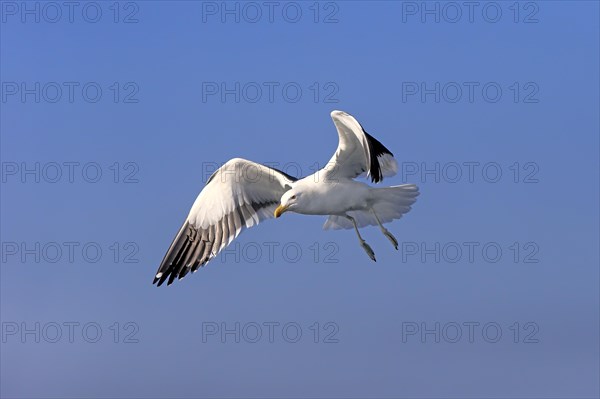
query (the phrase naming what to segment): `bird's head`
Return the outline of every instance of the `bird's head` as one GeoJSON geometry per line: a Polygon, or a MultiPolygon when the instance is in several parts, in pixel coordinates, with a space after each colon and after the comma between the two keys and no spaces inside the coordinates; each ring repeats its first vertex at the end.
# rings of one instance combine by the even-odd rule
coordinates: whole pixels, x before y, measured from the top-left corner
{"type": "Polygon", "coordinates": [[[293,189],[291,189],[285,193],[281,198],[281,202],[279,206],[275,209],[274,216],[277,218],[281,216],[284,212],[289,211],[293,211],[301,206],[302,200],[302,193],[293,189]]]}

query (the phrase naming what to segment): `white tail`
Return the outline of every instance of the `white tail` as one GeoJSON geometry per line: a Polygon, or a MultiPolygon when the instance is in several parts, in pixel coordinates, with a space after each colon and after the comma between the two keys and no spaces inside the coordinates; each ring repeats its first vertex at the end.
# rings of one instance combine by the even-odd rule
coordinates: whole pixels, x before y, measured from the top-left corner
{"type": "MultiPolygon", "coordinates": [[[[371,188],[370,193],[372,197],[372,208],[381,222],[382,223],[388,223],[396,219],[400,219],[403,215],[411,210],[411,205],[415,203],[416,198],[419,194],[418,187],[414,184],[406,184],[402,185],[382,188],[371,188]]],[[[347,214],[356,220],[358,227],[363,227],[371,225],[377,226],[378,224],[372,211],[352,211],[347,214]]],[[[323,227],[325,230],[330,229],[353,229],[353,223],[345,217],[332,215],[327,220],[323,227]]]]}

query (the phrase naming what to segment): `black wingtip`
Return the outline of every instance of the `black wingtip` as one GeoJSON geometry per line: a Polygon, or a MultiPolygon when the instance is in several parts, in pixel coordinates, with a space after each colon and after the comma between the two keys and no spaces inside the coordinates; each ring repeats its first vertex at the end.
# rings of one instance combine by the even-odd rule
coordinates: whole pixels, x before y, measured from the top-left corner
{"type": "Polygon", "coordinates": [[[157,283],[157,287],[160,287],[166,280],[168,276],[168,274],[164,274],[160,276],[162,277],[155,277],[155,281],[159,281],[157,283]]]}
{"type": "Polygon", "coordinates": [[[369,153],[371,157],[371,161],[369,167],[370,176],[373,183],[378,183],[383,180],[383,174],[380,167],[378,157],[383,155],[388,154],[393,157],[393,153],[388,149],[380,142],[372,136],[366,132],[366,130],[361,126],[364,134],[367,139],[369,149],[369,153]]]}
{"type": "Polygon", "coordinates": [[[178,275],[174,272],[172,272],[169,277],[169,279],[167,285],[167,286],[171,285],[177,276],[178,275]]]}
{"type": "Polygon", "coordinates": [[[186,276],[187,274],[191,269],[191,267],[185,266],[180,272],[178,276],[178,280],[180,280],[186,276]]]}
{"type": "Polygon", "coordinates": [[[153,283],[159,287],[168,279],[167,285],[170,285],[177,276],[181,274],[182,269],[185,269],[186,259],[191,255],[193,255],[193,251],[199,243],[196,238],[198,232],[196,228],[191,225],[188,221],[185,221],[179,231],[173,242],[169,248],[156,273],[153,283]]]}

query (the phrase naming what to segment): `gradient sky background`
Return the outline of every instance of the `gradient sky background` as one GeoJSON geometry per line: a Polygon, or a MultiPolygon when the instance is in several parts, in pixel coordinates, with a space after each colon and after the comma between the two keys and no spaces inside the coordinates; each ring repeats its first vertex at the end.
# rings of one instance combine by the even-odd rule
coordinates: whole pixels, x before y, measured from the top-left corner
{"type": "Polygon", "coordinates": [[[455,24],[455,10],[440,4],[440,23],[430,14],[421,22],[421,2],[278,3],[271,23],[263,2],[261,18],[253,23],[255,9],[240,7],[239,23],[232,14],[221,20],[222,3],[140,1],[118,4],[117,24],[113,2],[100,2],[101,20],[92,24],[82,17],[80,4],[69,23],[67,9],[55,24],[55,11],[40,4],[40,23],[31,14],[21,23],[21,2],[2,2],[1,51],[2,264],[1,269],[1,396],[11,397],[597,397],[599,368],[599,11],[598,2],[491,3],[479,4],[470,23],[467,8],[455,24]],[[366,258],[352,231],[322,231],[323,218],[287,215],[246,232],[235,241],[227,258],[218,257],[202,270],[167,288],[151,285],[156,268],[213,166],[238,156],[307,173],[328,161],[338,142],[329,113],[336,108],[351,113],[395,154],[404,171],[383,184],[418,183],[422,193],[410,214],[388,227],[404,245],[397,253],[375,227],[363,231],[378,257],[377,264],[366,258]],[[241,83],[240,101],[205,91],[215,85],[241,83]],[[60,181],[51,183],[53,163],[80,162],[71,184],[65,166],[60,181]],[[407,95],[406,89],[424,82],[430,89],[440,82],[440,102],[433,96],[407,95]],[[240,322],[241,337],[203,334],[203,325],[233,328],[240,322]],[[82,178],[81,164],[98,163],[103,174],[98,184],[82,178]],[[84,100],[81,88],[91,81],[102,87],[102,99],[94,103],[84,100]],[[407,327],[440,325],[440,343],[433,335],[406,335],[407,327]],[[52,83],[77,82],[72,103],[66,90],[55,104],[52,83]],[[40,98],[9,94],[23,82],[30,88],[40,81],[40,98]],[[34,255],[13,254],[14,244],[48,249],[37,262],[34,255]],[[303,331],[298,343],[287,342],[295,331],[283,338],[281,328],[295,322],[303,331]],[[103,253],[96,263],[84,259],[81,247],[99,245],[103,253]],[[12,167],[34,167],[38,162],[42,176],[11,174],[12,167]],[[466,165],[454,183],[455,164],[478,162],[471,182],[466,165]],[[471,102],[466,89],[455,103],[453,87],[477,84],[471,102]],[[416,246],[436,247],[439,256],[407,253],[416,246]],[[411,170],[436,167],[445,168],[439,179],[411,170]],[[484,324],[499,325],[503,335],[493,344],[494,328],[481,335],[484,324]],[[95,329],[82,333],[85,324],[100,327],[103,335],[94,344],[95,329]],[[464,323],[479,323],[471,343],[464,323]],[[267,322],[280,323],[269,343],[267,322]],[[64,244],[78,242],[72,262],[64,244]],[[79,323],[70,343],[66,323],[79,323]],[[454,323],[462,327],[462,336],[453,344],[454,323]],[[277,85],[271,102],[264,81],[277,85]],[[253,344],[255,323],[262,326],[262,336],[253,344]],[[466,250],[469,242],[478,243],[471,261],[466,250]],[[66,250],[54,263],[53,244],[66,250]],[[22,328],[35,329],[39,322],[39,334],[21,335],[22,328]],[[502,88],[501,98],[492,103],[493,87],[502,88]],[[302,97],[293,103],[294,87],[301,87],[302,97]],[[266,88],[256,103],[255,84],[266,88]],[[488,98],[482,95],[482,86],[492,82],[488,98]],[[454,263],[456,244],[465,250],[454,263]],[[497,165],[503,174],[495,184],[493,180],[497,165]],[[131,12],[138,23],[122,23],[131,12]],[[264,243],[275,246],[272,260],[264,243]],[[63,335],[53,344],[58,324],[63,335]],[[503,14],[492,24],[497,6],[503,14]],[[297,7],[303,15],[293,24],[297,7]],[[494,248],[503,250],[495,263],[494,248]],[[113,182],[115,161],[120,172],[113,182]],[[314,322],[320,331],[315,344],[314,322]]]}

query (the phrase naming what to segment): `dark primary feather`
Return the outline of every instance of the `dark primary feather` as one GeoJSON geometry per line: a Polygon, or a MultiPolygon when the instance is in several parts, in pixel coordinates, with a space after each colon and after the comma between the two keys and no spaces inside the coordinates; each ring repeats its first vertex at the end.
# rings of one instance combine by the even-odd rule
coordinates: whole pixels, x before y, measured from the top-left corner
{"type": "Polygon", "coordinates": [[[366,137],[369,149],[370,158],[370,162],[369,169],[372,182],[376,183],[380,182],[383,178],[383,176],[379,162],[379,157],[388,154],[393,157],[393,153],[389,150],[380,142],[372,136],[367,133],[361,126],[366,137]]]}
{"type": "Polygon", "coordinates": [[[161,285],[168,280],[167,285],[172,284],[174,280],[183,278],[189,271],[194,272],[217,255],[218,251],[223,243],[227,244],[232,238],[238,228],[244,229],[248,220],[258,216],[259,211],[263,209],[276,206],[280,201],[267,201],[265,202],[247,204],[240,206],[225,216],[217,223],[204,229],[198,229],[187,221],[183,224],[163,259],[155,276],[161,275],[153,279],[153,284],[161,285]]]}

